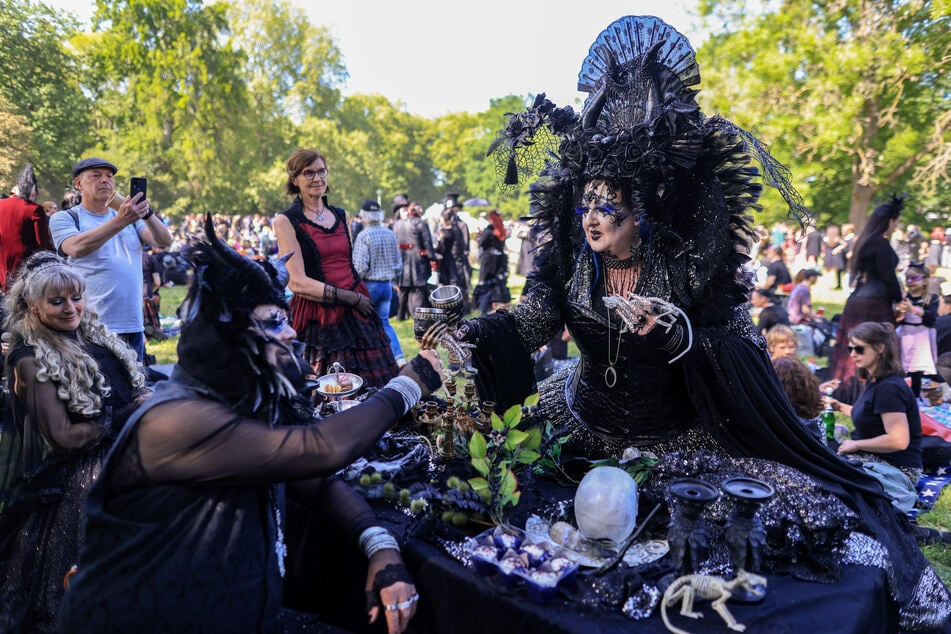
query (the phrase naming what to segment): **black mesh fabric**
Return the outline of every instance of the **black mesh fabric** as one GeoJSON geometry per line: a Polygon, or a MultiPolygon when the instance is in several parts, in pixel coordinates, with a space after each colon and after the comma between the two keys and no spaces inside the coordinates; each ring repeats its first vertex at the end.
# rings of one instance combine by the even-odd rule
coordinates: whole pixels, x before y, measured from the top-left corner
{"type": "Polygon", "coordinates": [[[155,396],[127,424],[89,497],[87,540],[80,558],[80,567],[65,598],[59,627],[70,632],[189,631],[276,631],[281,600],[281,581],[275,549],[278,528],[269,491],[283,481],[295,498],[316,506],[335,523],[344,524],[353,538],[375,521],[375,515],[352,489],[325,478],[357,457],[404,413],[402,398],[391,390],[381,390],[360,406],[311,424],[271,428],[267,423],[242,416],[180,368],[174,368],[171,380],[157,385],[155,396]]]}

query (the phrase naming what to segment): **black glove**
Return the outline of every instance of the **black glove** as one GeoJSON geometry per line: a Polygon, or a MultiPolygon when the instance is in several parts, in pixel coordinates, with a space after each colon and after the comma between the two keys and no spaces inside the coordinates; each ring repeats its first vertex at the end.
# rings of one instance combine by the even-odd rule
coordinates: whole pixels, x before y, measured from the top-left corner
{"type": "Polygon", "coordinates": [[[358,311],[362,316],[367,317],[374,312],[373,306],[369,298],[365,295],[356,292],[338,288],[325,283],[324,290],[324,298],[326,303],[331,303],[349,306],[358,311]]]}

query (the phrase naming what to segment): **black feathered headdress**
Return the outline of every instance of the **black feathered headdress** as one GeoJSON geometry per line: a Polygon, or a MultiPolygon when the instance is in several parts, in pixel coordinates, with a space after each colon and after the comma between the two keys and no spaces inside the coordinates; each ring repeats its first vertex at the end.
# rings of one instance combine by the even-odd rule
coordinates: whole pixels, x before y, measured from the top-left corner
{"type": "Polygon", "coordinates": [[[17,196],[25,200],[34,201],[38,190],[38,182],[34,171],[34,167],[31,163],[27,163],[19,176],[16,184],[17,196]]]}
{"type": "Polygon", "coordinates": [[[275,261],[258,263],[241,255],[225,244],[216,235],[210,213],[205,220],[206,241],[191,244],[182,252],[195,271],[187,296],[180,309],[183,324],[178,346],[178,365],[194,378],[213,390],[243,413],[273,423],[277,415],[277,405],[281,396],[292,397],[295,391],[291,380],[269,362],[266,348],[274,342],[253,329],[252,313],[257,306],[273,305],[287,309],[284,290],[288,275],[284,264],[289,255],[275,261]]]}
{"type": "Polygon", "coordinates": [[[885,216],[891,219],[898,218],[904,209],[905,204],[908,194],[895,194],[893,193],[886,202],[876,206],[872,213],[881,216],[885,216]]]}
{"type": "Polygon", "coordinates": [[[534,235],[541,245],[536,252],[536,268],[564,287],[575,268],[573,260],[586,244],[574,209],[579,207],[586,182],[602,181],[619,190],[639,216],[642,236],[640,293],[667,299],[687,310],[701,306],[700,321],[721,321],[736,301],[743,301],[751,285],[742,266],[753,237],[751,212],[759,209],[759,171],[750,164],[753,157],[763,165],[763,180],[781,190],[797,220],[810,215],[789,182],[788,173],[753,136],[721,117],[705,118],[696,101],[700,72],[690,42],[672,27],[654,16],[626,16],[609,25],[593,43],[579,73],[578,90],[590,93],[579,116],[569,108],[558,108],[541,94],[527,112],[508,115],[508,123],[489,150],[495,152],[500,188],[512,189],[542,163],[541,177],[530,187],[534,235]]]}
{"type": "Polygon", "coordinates": [[[288,278],[285,262],[292,254],[287,255],[279,259],[258,262],[243,256],[220,240],[215,232],[212,216],[207,214],[204,225],[206,241],[194,243],[183,249],[183,255],[194,267],[194,277],[183,305],[182,319],[186,324],[201,312],[212,322],[242,330],[248,327],[252,311],[259,305],[275,305],[286,309],[285,288],[288,278]]]}

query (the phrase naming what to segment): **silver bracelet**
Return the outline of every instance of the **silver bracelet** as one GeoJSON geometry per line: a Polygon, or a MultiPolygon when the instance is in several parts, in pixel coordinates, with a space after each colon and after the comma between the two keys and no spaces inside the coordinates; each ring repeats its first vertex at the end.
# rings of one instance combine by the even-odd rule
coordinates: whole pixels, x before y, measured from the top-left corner
{"type": "Polygon", "coordinates": [[[395,537],[384,528],[379,526],[373,526],[364,530],[359,537],[359,544],[368,559],[374,555],[378,551],[386,549],[394,549],[399,551],[399,545],[395,537]]]}
{"type": "Polygon", "coordinates": [[[419,385],[414,381],[408,377],[402,376],[397,376],[390,380],[384,387],[384,389],[391,389],[399,393],[403,400],[404,404],[404,414],[410,410],[422,397],[422,391],[419,385]]]}
{"type": "Polygon", "coordinates": [[[679,325],[675,325],[672,330],[670,337],[666,343],[662,346],[662,350],[668,354],[672,354],[678,350],[684,339],[684,333],[683,328],[679,325]]]}

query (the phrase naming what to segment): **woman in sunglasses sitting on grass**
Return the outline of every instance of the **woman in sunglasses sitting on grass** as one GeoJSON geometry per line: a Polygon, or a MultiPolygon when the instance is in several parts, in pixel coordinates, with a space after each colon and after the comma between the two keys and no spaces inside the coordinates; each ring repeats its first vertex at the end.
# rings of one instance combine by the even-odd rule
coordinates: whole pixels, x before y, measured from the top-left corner
{"type": "Polygon", "coordinates": [[[866,381],[866,387],[852,406],[830,398],[833,409],[850,416],[855,428],[850,438],[841,443],[838,452],[861,461],[868,471],[876,469],[868,463],[886,463],[898,469],[908,478],[911,492],[922,474],[921,441],[921,425],[916,398],[904,379],[905,374],[899,351],[898,340],[893,326],[887,323],[865,322],[849,331],[848,351],[856,366],[857,375],[866,381]]]}

